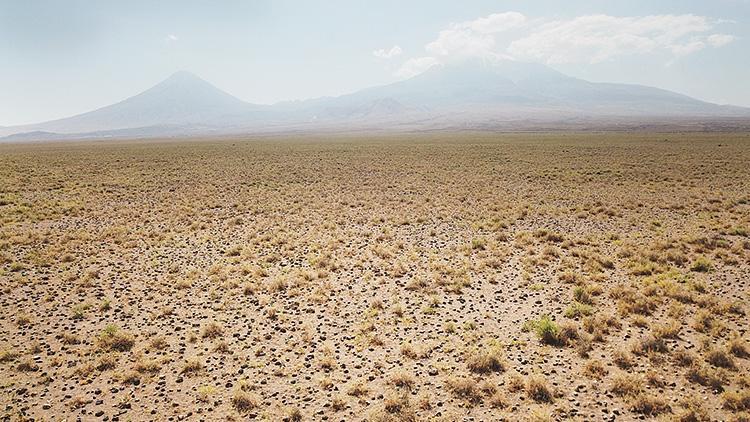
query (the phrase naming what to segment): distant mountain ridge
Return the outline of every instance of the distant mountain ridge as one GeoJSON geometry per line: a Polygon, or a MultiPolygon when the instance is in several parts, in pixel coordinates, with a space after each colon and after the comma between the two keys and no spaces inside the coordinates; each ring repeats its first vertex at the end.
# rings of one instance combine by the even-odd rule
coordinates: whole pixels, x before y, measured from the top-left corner
{"type": "Polygon", "coordinates": [[[242,117],[253,110],[253,106],[218,89],[209,83],[186,71],[180,71],[146,91],[122,101],[93,111],[67,118],[31,125],[36,131],[42,131],[66,133],[124,129],[164,125],[200,124],[209,125],[227,117],[242,117]]]}
{"type": "Polygon", "coordinates": [[[319,130],[421,130],[477,128],[498,130],[525,124],[530,128],[546,128],[569,125],[573,122],[626,121],[637,124],[639,120],[700,118],[707,121],[726,119],[750,119],[750,108],[716,105],[666,90],[638,85],[595,83],[567,76],[544,65],[505,60],[495,63],[473,62],[436,66],[413,78],[340,96],[267,105],[248,104],[188,72],[180,71],[146,91],[117,103],[83,114],[37,124],[0,128],[0,135],[16,139],[91,137],[144,137],[319,130]]]}

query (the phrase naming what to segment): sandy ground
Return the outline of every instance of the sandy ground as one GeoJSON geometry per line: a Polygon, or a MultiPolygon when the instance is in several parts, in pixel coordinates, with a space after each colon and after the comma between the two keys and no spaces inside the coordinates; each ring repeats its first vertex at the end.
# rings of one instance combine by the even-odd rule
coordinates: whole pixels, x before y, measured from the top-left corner
{"type": "Polygon", "coordinates": [[[750,139],[747,134],[588,134],[444,135],[376,138],[169,141],[73,144],[0,145],[0,418],[4,420],[458,420],[748,420],[750,408],[750,351],[747,313],[750,287],[750,139]]]}

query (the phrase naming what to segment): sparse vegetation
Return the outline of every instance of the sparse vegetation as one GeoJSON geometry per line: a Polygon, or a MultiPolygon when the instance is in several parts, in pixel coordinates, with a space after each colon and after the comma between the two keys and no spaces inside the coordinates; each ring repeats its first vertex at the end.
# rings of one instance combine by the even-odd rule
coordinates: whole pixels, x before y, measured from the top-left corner
{"type": "Polygon", "coordinates": [[[625,373],[619,373],[613,377],[610,391],[615,394],[621,396],[637,396],[644,391],[643,380],[638,376],[625,373]]]}
{"type": "Polygon", "coordinates": [[[535,330],[538,337],[543,343],[548,344],[554,345],[559,343],[559,330],[558,325],[547,316],[544,316],[534,324],[535,330]]]}
{"type": "Polygon", "coordinates": [[[194,375],[204,369],[204,366],[202,362],[196,358],[191,358],[186,360],[183,365],[181,371],[182,374],[190,375],[194,375]]]}
{"type": "Polygon", "coordinates": [[[707,272],[711,270],[712,266],[711,262],[707,258],[703,257],[699,257],[692,263],[690,267],[691,271],[698,272],[707,272]]]}
{"type": "Polygon", "coordinates": [[[553,393],[548,384],[546,379],[539,376],[532,376],[527,380],[526,387],[526,391],[529,398],[537,402],[552,402],[554,397],[553,393]]]}
{"type": "Polygon", "coordinates": [[[156,420],[170,419],[359,420],[551,420],[617,416],[623,420],[659,418],[684,421],[741,420],[749,413],[746,390],[750,389],[746,275],[750,266],[750,199],[742,182],[750,179],[750,154],[744,134],[563,134],[415,134],[408,142],[384,135],[370,139],[242,140],[0,145],[0,308],[5,322],[0,347],[0,409],[12,418],[156,420]]]}
{"type": "Polygon", "coordinates": [[[240,413],[247,413],[255,409],[260,405],[260,401],[258,397],[254,394],[246,391],[239,390],[234,392],[231,398],[231,402],[233,407],[240,413]]]}
{"type": "Polygon", "coordinates": [[[224,331],[223,327],[217,323],[213,322],[208,324],[203,328],[202,333],[202,338],[214,339],[219,337],[223,335],[224,331]]]}
{"type": "Polygon", "coordinates": [[[724,368],[733,369],[736,367],[734,359],[732,357],[726,350],[714,348],[709,351],[706,355],[707,361],[714,366],[724,368]]]}
{"type": "Polygon", "coordinates": [[[451,392],[457,397],[464,399],[470,402],[477,402],[481,400],[481,396],[475,381],[469,378],[462,378],[454,377],[446,380],[446,385],[451,392]]]}
{"type": "Polygon", "coordinates": [[[114,325],[108,325],[99,335],[97,340],[98,344],[101,349],[122,352],[128,351],[135,345],[135,339],[133,335],[120,329],[120,328],[114,325]]]}
{"type": "Polygon", "coordinates": [[[504,358],[500,345],[492,344],[474,351],[470,355],[467,360],[467,366],[470,371],[478,373],[499,372],[505,369],[504,358]]]}

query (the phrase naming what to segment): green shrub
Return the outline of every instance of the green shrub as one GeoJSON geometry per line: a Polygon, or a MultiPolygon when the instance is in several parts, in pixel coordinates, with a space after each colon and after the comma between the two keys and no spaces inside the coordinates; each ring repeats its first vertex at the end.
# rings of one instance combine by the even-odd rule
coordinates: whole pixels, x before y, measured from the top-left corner
{"type": "Polygon", "coordinates": [[[544,343],[553,345],[558,343],[559,337],[559,329],[557,325],[549,316],[545,315],[540,320],[535,323],[535,327],[536,333],[540,340],[544,343]]]}

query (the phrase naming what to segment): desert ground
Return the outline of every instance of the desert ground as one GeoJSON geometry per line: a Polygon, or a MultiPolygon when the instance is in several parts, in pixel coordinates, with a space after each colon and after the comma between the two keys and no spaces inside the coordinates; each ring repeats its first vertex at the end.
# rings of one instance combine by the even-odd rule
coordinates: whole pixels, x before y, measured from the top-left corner
{"type": "Polygon", "coordinates": [[[0,420],[446,420],[613,420],[750,421],[750,133],[559,133],[555,134],[430,134],[272,139],[174,140],[0,145],[0,420]]]}

